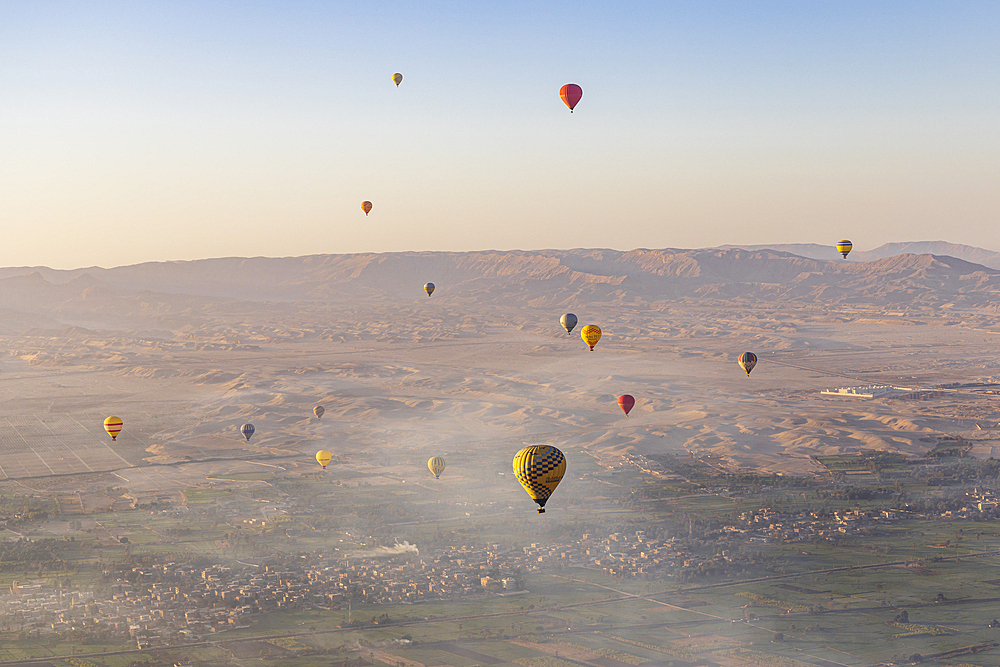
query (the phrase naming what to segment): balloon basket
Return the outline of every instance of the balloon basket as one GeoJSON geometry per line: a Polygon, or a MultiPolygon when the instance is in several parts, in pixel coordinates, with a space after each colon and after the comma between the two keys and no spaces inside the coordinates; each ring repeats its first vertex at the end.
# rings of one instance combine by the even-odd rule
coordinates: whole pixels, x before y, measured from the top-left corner
{"type": "Polygon", "coordinates": [[[539,508],[538,510],[537,508],[537,513],[542,514],[540,513],[545,513],[545,509],[543,508],[539,508]]]}

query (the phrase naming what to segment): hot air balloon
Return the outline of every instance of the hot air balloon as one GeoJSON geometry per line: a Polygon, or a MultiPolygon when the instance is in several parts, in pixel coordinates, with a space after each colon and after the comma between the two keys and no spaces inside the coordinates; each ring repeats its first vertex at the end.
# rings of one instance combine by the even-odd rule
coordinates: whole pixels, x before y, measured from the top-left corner
{"type": "Polygon", "coordinates": [[[366,200],[362,202],[361,207],[364,212],[367,216],[372,209],[372,204],[371,202],[366,200]]]}
{"type": "Polygon", "coordinates": [[[757,358],[755,354],[750,352],[746,352],[739,356],[738,362],[741,368],[749,375],[757,363],[757,358]]]}
{"type": "Polygon", "coordinates": [[[392,75],[392,80],[398,88],[403,78],[402,74],[397,72],[392,75]]]}
{"type": "Polygon", "coordinates": [[[446,463],[444,458],[435,456],[429,459],[427,465],[430,471],[434,474],[435,478],[439,478],[445,469],[446,463]]]}
{"type": "Polygon", "coordinates": [[[240,429],[241,434],[245,437],[248,442],[255,431],[254,425],[250,423],[246,423],[241,426],[240,429]]]}
{"type": "Polygon", "coordinates": [[[560,96],[564,102],[569,108],[572,114],[575,107],[579,102],[582,97],[583,93],[582,89],[579,85],[570,83],[561,87],[560,92],[560,96]]]}
{"type": "Polygon", "coordinates": [[[429,282],[424,284],[424,290],[427,294],[429,298],[432,295],[436,287],[435,287],[434,283],[429,282]]]}
{"type": "Polygon", "coordinates": [[[635,404],[635,400],[633,396],[625,394],[618,397],[618,403],[621,408],[627,416],[635,404]]]}
{"type": "Polygon", "coordinates": [[[585,342],[589,345],[591,352],[600,339],[602,334],[601,329],[596,325],[585,325],[581,331],[581,336],[585,342]]]}
{"type": "Polygon", "coordinates": [[[836,247],[837,251],[846,259],[848,255],[851,251],[853,247],[852,241],[844,239],[837,242],[836,247]]]}
{"type": "Polygon", "coordinates": [[[121,431],[123,426],[123,422],[118,416],[109,416],[104,421],[104,427],[107,433],[111,436],[113,441],[115,441],[117,436],[121,431]]]}
{"type": "Polygon", "coordinates": [[[565,313],[560,319],[560,323],[567,332],[569,334],[578,323],[578,319],[576,315],[572,313],[565,313]]]}
{"type": "Polygon", "coordinates": [[[513,470],[518,480],[528,494],[539,506],[538,513],[545,513],[545,503],[561,481],[566,471],[566,459],[560,450],[552,446],[546,445],[530,445],[520,450],[513,459],[513,470]]]}
{"type": "Polygon", "coordinates": [[[315,457],[318,463],[325,469],[333,457],[332,452],[325,450],[321,450],[317,452],[315,457]]]}
{"type": "Polygon", "coordinates": [[[315,415],[320,420],[325,412],[325,410],[323,406],[316,406],[313,411],[315,415]]]}

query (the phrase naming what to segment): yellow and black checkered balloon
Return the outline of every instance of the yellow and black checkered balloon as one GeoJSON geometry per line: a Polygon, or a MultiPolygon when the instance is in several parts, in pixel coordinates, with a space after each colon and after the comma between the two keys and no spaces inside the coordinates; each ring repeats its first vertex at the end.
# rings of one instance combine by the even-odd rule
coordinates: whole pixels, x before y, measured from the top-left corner
{"type": "Polygon", "coordinates": [[[515,456],[513,462],[513,471],[528,494],[539,506],[538,512],[543,514],[546,502],[561,481],[566,471],[566,461],[562,452],[553,446],[545,445],[532,445],[521,449],[515,456]]]}

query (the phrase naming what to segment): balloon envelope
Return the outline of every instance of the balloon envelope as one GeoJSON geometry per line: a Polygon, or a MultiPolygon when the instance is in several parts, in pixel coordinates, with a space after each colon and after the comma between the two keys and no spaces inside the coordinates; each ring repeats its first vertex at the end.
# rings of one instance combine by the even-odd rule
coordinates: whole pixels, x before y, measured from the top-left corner
{"type": "Polygon", "coordinates": [[[633,396],[626,394],[618,397],[618,403],[621,408],[627,416],[635,404],[635,400],[633,396]]]}
{"type": "Polygon", "coordinates": [[[553,446],[545,445],[532,445],[521,449],[515,456],[513,460],[513,470],[517,478],[527,493],[539,506],[538,513],[545,513],[545,504],[564,476],[566,469],[566,461],[562,452],[553,446]]]}
{"type": "Polygon", "coordinates": [[[572,313],[567,313],[562,315],[560,319],[560,323],[567,332],[569,334],[578,323],[578,319],[576,315],[572,313]]]}
{"type": "Polygon", "coordinates": [[[757,358],[755,354],[750,352],[746,352],[739,356],[738,362],[741,368],[746,372],[748,376],[755,366],[757,362],[757,358]]]}
{"type": "Polygon", "coordinates": [[[325,469],[333,457],[332,452],[325,450],[321,450],[316,453],[316,459],[319,464],[325,469]]]}
{"type": "Polygon", "coordinates": [[[403,78],[402,74],[397,72],[392,75],[392,80],[398,88],[403,78]]]}
{"type": "Polygon", "coordinates": [[[123,422],[118,416],[109,416],[104,421],[104,427],[107,432],[112,438],[113,442],[117,436],[121,431],[123,426],[123,422]]]}
{"type": "Polygon", "coordinates": [[[433,283],[429,282],[424,285],[424,290],[427,294],[430,297],[436,288],[437,287],[433,283]]]}
{"type": "Polygon", "coordinates": [[[845,259],[851,251],[853,247],[852,241],[844,239],[839,241],[836,245],[837,250],[845,259]]]}
{"type": "Polygon", "coordinates": [[[318,419],[322,417],[325,412],[325,410],[323,406],[316,406],[313,411],[315,415],[318,419]]]}
{"type": "Polygon", "coordinates": [[[433,457],[429,459],[427,464],[429,469],[436,478],[439,478],[445,469],[446,466],[445,459],[441,457],[433,457]]]}
{"type": "Polygon", "coordinates": [[[361,207],[364,212],[367,216],[372,209],[372,204],[371,202],[366,200],[362,202],[361,207]]]}
{"type": "Polygon", "coordinates": [[[255,431],[254,425],[250,423],[245,423],[247,424],[242,425],[240,429],[241,434],[242,434],[248,442],[255,431]]]}
{"type": "Polygon", "coordinates": [[[600,339],[602,334],[601,329],[596,325],[586,325],[581,331],[581,336],[588,345],[593,352],[594,347],[600,339]]]}
{"type": "Polygon", "coordinates": [[[570,83],[561,87],[560,92],[560,96],[564,102],[569,108],[572,114],[575,107],[579,102],[582,97],[583,93],[582,89],[579,85],[570,83]]]}

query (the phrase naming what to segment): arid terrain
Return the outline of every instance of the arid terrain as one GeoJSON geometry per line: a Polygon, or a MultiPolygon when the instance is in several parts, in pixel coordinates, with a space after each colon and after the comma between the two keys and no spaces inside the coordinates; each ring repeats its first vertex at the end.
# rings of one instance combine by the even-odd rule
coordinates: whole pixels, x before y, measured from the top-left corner
{"type": "Polygon", "coordinates": [[[0,270],[3,358],[0,371],[0,662],[6,665],[129,667],[184,664],[280,667],[471,667],[507,664],[523,667],[698,667],[863,667],[910,663],[997,665],[998,454],[1000,450],[999,271],[968,260],[982,251],[941,244],[957,254],[901,254],[861,261],[813,259],[775,249],[513,251],[225,259],[68,271],[29,268],[0,270]],[[566,454],[568,472],[540,515],[511,472],[511,458],[526,443],[553,443],[566,454]],[[592,353],[578,334],[590,322],[605,332],[592,353]],[[102,429],[108,414],[125,421],[115,442],[102,429]],[[744,350],[759,356],[749,377],[735,362],[744,350]],[[448,461],[440,480],[426,469],[431,455],[448,461]],[[558,323],[565,311],[581,319],[570,335],[558,323]],[[615,400],[626,392],[637,400],[628,417],[615,400]],[[334,455],[324,471],[313,457],[320,448],[334,455]],[[238,431],[247,421],[257,428],[249,442],[238,431]]]}
{"type": "Polygon", "coordinates": [[[527,441],[585,450],[609,466],[626,454],[686,454],[723,468],[809,475],[821,469],[811,457],[875,448],[916,455],[932,448],[939,438],[959,434],[975,442],[974,455],[989,457],[999,443],[997,396],[987,386],[1000,372],[995,350],[1000,327],[1000,271],[945,255],[898,255],[866,262],[809,259],[776,250],[702,249],[698,250],[574,251],[430,253],[207,260],[79,270],[7,269],[0,272],[3,341],[8,353],[2,364],[0,479],[101,471],[117,472],[132,493],[166,492],[204,483],[221,470],[279,459],[307,466],[321,447],[358,464],[409,465],[434,454],[463,453],[499,464],[527,441]],[[938,390],[918,401],[904,393],[870,399],[821,395],[822,390],[873,384],[938,390]],[[559,315],[568,311],[602,327],[605,335],[594,352],[558,326],[559,315]],[[126,428],[113,444],[102,430],[103,416],[122,416],[126,428]],[[744,376],[734,359],[748,349],[761,359],[751,377],[744,376]],[[614,399],[625,392],[637,397],[631,417],[621,413],[614,399]],[[237,432],[243,422],[254,422],[257,433],[248,444],[237,432]],[[430,299],[420,289],[430,279],[439,287],[430,299]],[[327,408],[321,421],[310,412],[317,403],[327,408]]]}

